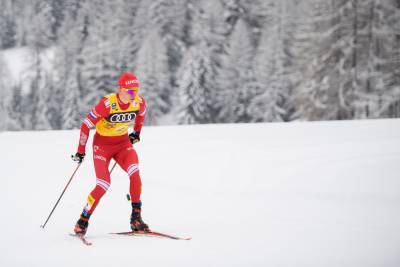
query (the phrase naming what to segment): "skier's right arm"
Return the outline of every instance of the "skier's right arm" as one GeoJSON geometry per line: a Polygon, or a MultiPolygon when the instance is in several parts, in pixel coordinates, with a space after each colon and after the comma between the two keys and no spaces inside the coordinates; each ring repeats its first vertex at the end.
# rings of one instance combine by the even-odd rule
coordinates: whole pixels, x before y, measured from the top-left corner
{"type": "Polygon", "coordinates": [[[98,104],[93,108],[91,110],[88,114],[83,122],[82,121],[80,132],[80,137],[77,152],[73,158],[73,160],[78,162],[80,163],[82,162],[85,155],[85,151],[86,145],[89,135],[90,129],[95,127],[96,124],[101,118],[106,117],[109,115],[109,103],[107,99],[106,98],[102,98],[98,104]]]}

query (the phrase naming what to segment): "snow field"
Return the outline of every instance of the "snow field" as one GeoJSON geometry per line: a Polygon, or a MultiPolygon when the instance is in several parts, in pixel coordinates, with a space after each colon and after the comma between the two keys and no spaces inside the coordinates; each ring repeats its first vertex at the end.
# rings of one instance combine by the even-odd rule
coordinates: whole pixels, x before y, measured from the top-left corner
{"type": "Polygon", "coordinates": [[[79,136],[78,131],[9,132],[0,133],[2,181],[0,188],[0,203],[3,214],[0,226],[5,230],[0,241],[0,266],[206,266],[394,266],[399,266],[400,220],[398,205],[400,198],[399,162],[400,158],[400,120],[373,120],[369,121],[217,125],[147,127],[143,129],[140,143],[135,146],[139,154],[143,189],[143,218],[154,230],[182,236],[193,236],[192,241],[177,241],[151,238],[111,236],[108,232],[128,230],[130,209],[126,196],[128,189],[128,178],[118,166],[111,176],[111,187],[92,216],[87,237],[94,245],[87,248],[69,235],[85,203],[86,197],[95,183],[91,154],[90,139],[87,148],[87,157],[44,230],[39,227],[44,222],[76,166],[69,158],[75,151],[79,136]]]}

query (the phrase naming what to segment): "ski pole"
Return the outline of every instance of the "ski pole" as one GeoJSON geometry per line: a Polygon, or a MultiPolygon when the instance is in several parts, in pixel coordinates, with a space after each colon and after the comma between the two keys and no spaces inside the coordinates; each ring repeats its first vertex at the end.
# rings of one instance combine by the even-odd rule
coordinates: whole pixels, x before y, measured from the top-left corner
{"type": "Polygon", "coordinates": [[[41,228],[45,229],[44,228],[49,220],[54,211],[62,197],[69,185],[73,178],[75,174],[79,168],[81,164],[82,163],[79,163],[76,168],[69,180],[67,184],[61,194],[53,208],[48,217],[43,225],[41,225],[41,228]]]}
{"type": "Polygon", "coordinates": [[[110,171],[110,175],[111,174],[113,170],[116,166],[117,162],[116,161],[110,171]]]}
{"type": "MultiPolygon", "coordinates": [[[[110,175],[111,174],[113,170],[116,166],[117,162],[116,161],[110,171],[110,175]]],[[[130,201],[130,196],[128,193],[126,196],[128,201],[130,201]]]]}
{"type": "MultiPolygon", "coordinates": [[[[117,163],[116,161],[110,171],[110,175],[111,174],[117,163]]],[[[128,193],[126,196],[128,201],[130,201],[130,196],[128,193]]]]}

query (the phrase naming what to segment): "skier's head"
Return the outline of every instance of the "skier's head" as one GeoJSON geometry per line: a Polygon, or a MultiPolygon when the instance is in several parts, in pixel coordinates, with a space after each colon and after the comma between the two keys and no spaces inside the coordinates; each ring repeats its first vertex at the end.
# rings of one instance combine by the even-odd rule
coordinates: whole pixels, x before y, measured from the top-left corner
{"type": "Polygon", "coordinates": [[[139,82],[136,76],[133,74],[129,72],[125,72],[120,76],[118,84],[119,84],[119,88],[118,91],[123,98],[127,99],[134,100],[138,92],[139,88],[139,82]]]}

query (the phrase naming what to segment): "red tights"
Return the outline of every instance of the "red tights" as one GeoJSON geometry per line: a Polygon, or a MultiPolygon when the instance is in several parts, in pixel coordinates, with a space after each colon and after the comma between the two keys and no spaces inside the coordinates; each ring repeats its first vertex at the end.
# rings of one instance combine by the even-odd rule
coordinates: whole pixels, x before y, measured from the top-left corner
{"type": "Polygon", "coordinates": [[[93,144],[93,155],[96,178],[96,185],[89,195],[87,203],[83,211],[88,214],[92,214],[102,197],[107,191],[111,183],[109,170],[108,169],[110,161],[113,158],[128,175],[130,179],[130,192],[131,200],[134,204],[140,202],[141,188],[141,179],[139,174],[138,161],[138,156],[131,143],[129,141],[115,145],[99,145],[93,144]]]}

